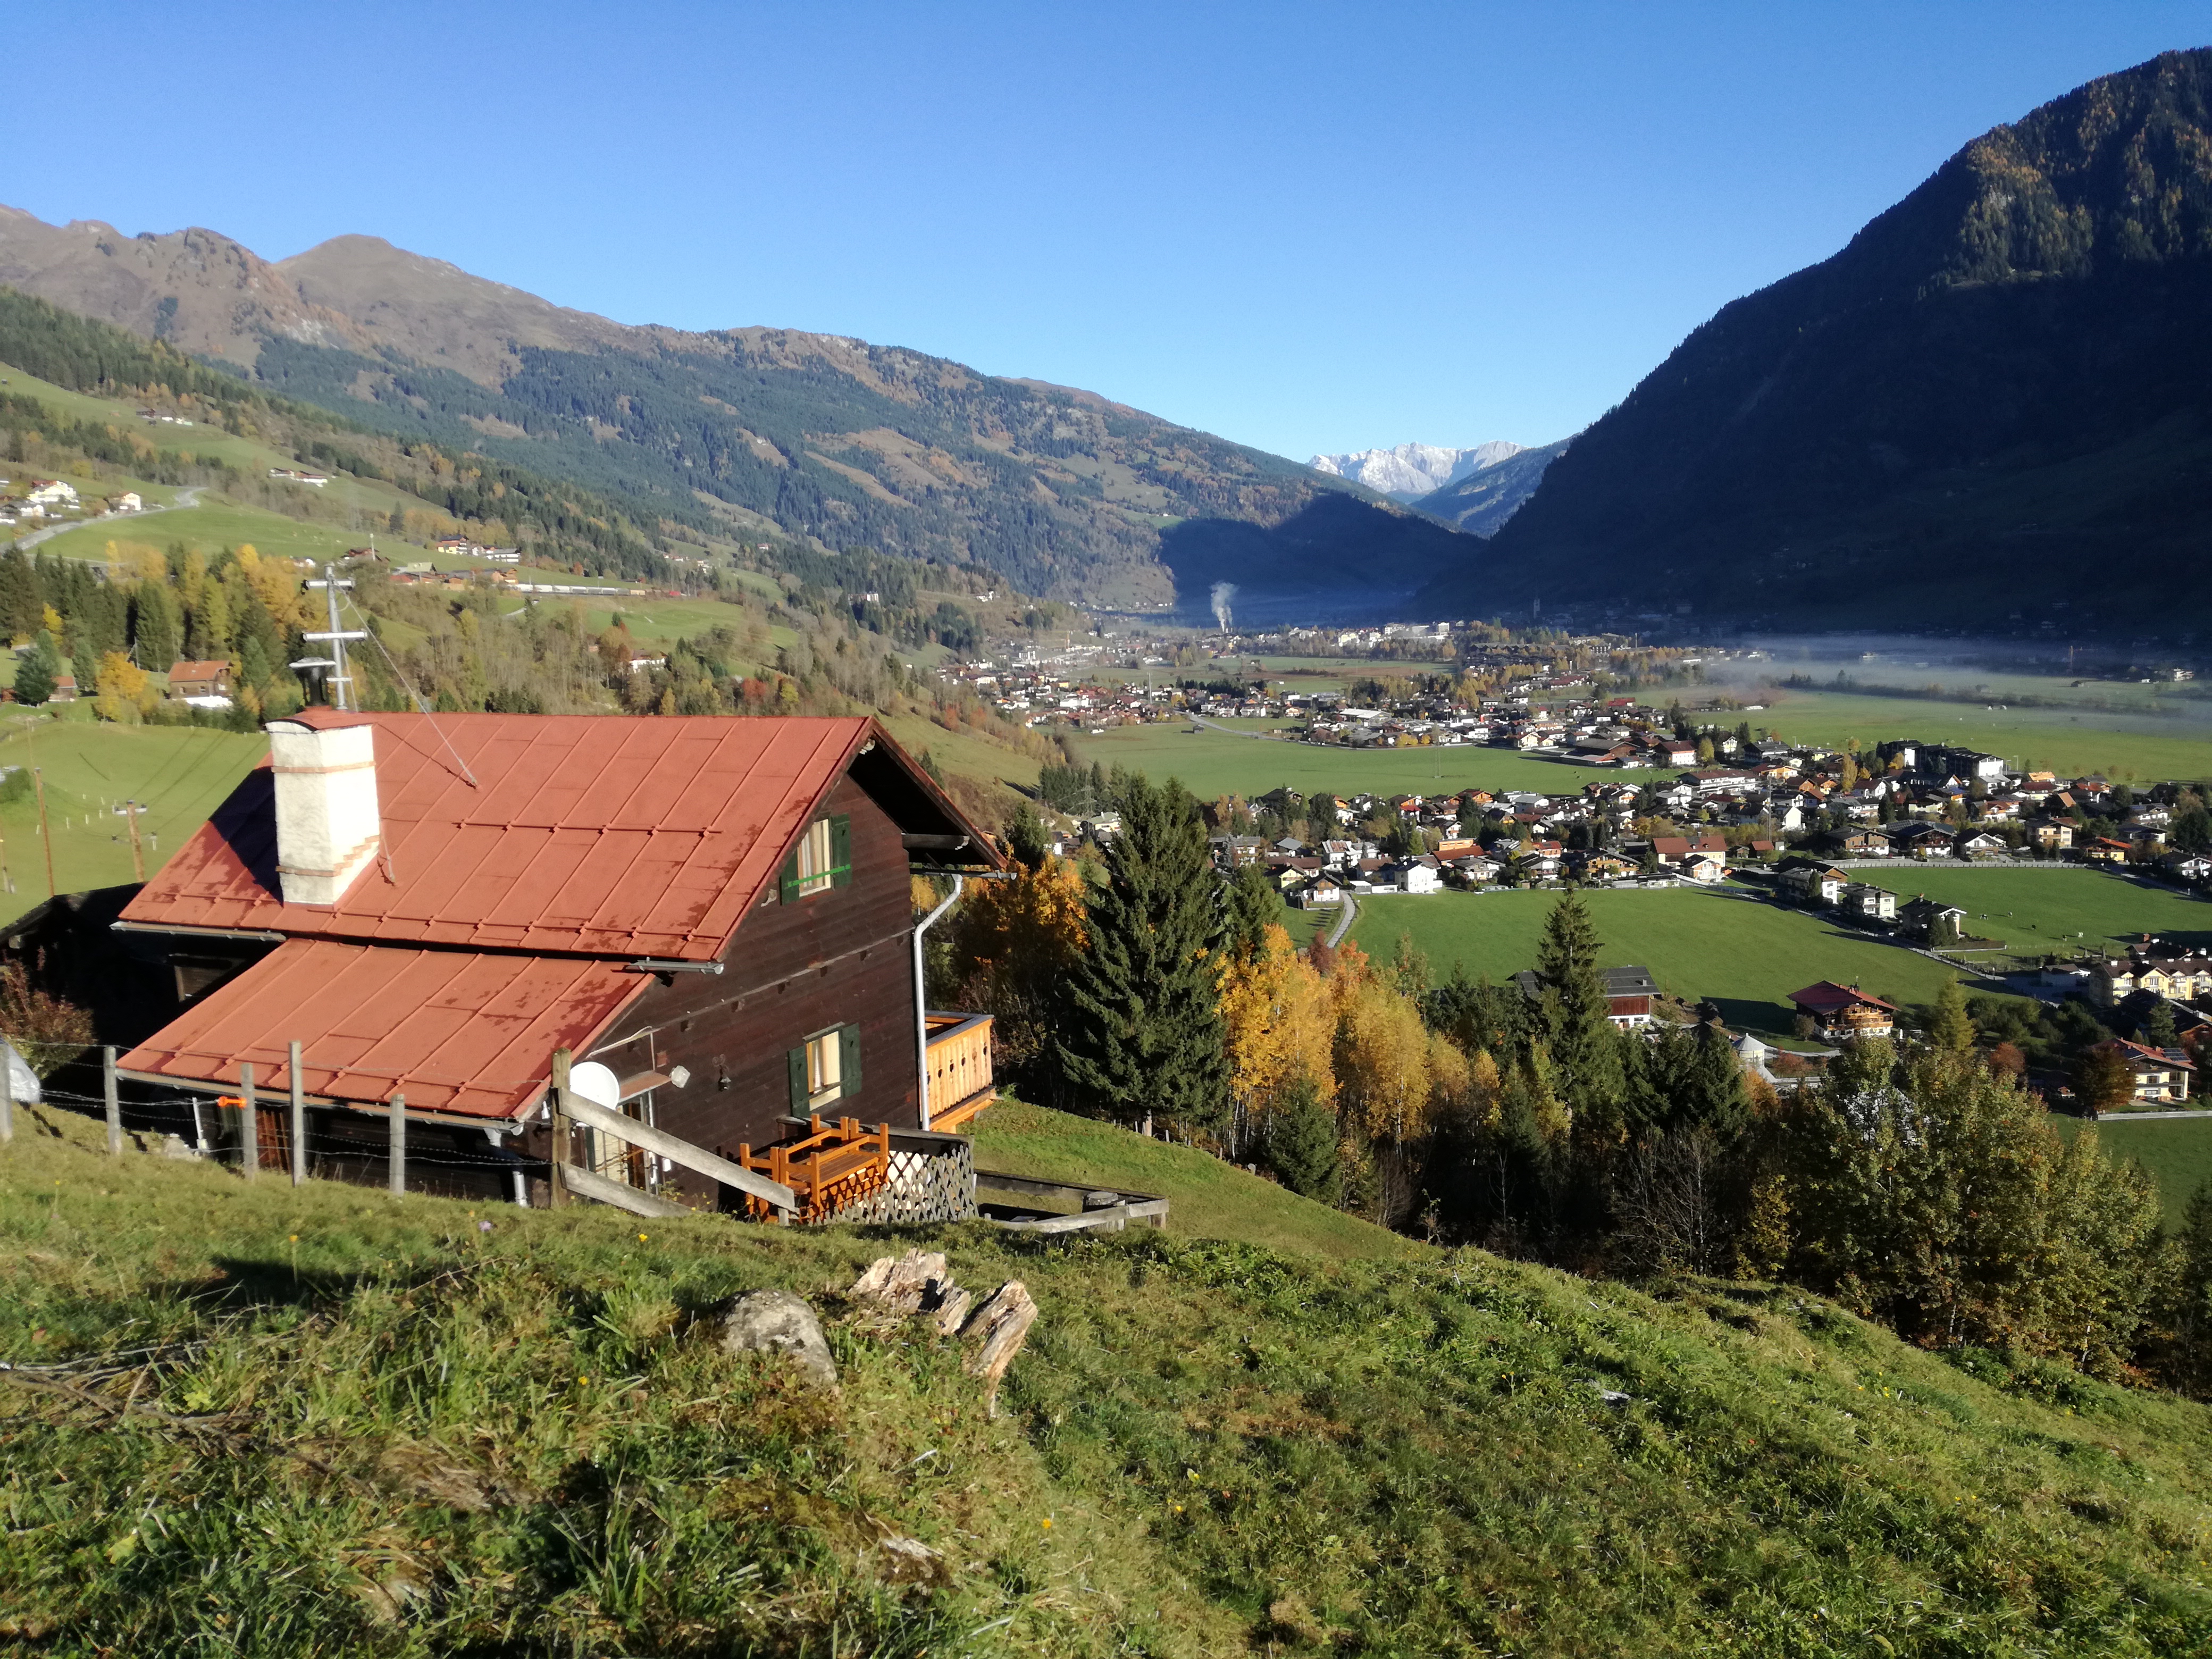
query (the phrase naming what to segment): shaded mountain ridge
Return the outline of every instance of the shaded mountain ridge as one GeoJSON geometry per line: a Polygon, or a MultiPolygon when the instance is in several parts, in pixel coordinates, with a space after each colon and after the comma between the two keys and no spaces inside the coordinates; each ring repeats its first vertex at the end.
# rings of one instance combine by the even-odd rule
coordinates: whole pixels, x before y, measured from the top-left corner
{"type": "Polygon", "coordinates": [[[1540,596],[1548,619],[1566,605],[1580,617],[1680,616],[1772,625],[2163,631],[2188,630],[2211,585],[2203,573],[2212,511],[2212,51],[2179,52],[2095,82],[1974,141],[1831,258],[1721,309],[1560,458],[1481,562],[1431,585],[1429,605],[1508,613],[1540,596]]]}

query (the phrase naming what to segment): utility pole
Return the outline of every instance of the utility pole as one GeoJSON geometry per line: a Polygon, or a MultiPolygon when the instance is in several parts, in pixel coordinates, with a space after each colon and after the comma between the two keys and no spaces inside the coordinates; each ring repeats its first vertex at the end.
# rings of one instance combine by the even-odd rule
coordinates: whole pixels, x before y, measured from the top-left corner
{"type": "MultiPolygon", "coordinates": [[[[353,587],[353,581],[336,578],[332,565],[325,564],[321,580],[310,580],[306,586],[323,589],[326,595],[328,630],[304,634],[304,639],[328,642],[331,650],[327,683],[331,707],[350,712],[358,707],[346,660],[346,641],[368,638],[365,630],[342,630],[338,611],[338,591],[353,587]]],[[[322,659],[310,659],[291,666],[325,666],[322,659]]]]}
{"type": "Polygon", "coordinates": [[[43,786],[42,769],[34,765],[33,769],[38,801],[41,840],[44,844],[50,899],[58,895],[51,830],[43,786]]]}
{"type": "MultiPolygon", "coordinates": [[[[147,879],[137,816],[138,805],[134,799],[125,802],[133,860],[135,878],[143,884],[147,879]]],[[[0,861],[0,878],[4,878],[4,863],[0,861]]]]}

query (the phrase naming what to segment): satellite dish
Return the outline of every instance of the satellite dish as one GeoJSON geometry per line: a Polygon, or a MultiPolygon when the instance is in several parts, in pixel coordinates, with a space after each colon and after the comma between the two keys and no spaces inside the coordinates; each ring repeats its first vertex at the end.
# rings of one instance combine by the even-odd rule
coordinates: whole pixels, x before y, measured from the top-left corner
{"type": "Polygon", "coordinates": [[[571,1066],[568,1087],[575,1095],[610,1110],[618,1109],[620,1102],[620,1085],[615,1073],[603,1063],[586,1061],[571,1066]]]}

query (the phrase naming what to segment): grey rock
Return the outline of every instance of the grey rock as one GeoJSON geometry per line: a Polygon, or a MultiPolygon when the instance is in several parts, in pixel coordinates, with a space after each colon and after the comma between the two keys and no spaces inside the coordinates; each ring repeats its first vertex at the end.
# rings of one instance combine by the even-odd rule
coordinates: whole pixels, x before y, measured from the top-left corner
{"type": "Polygon", "coordinates": [[[789,1355],[808,1378],[833,1391],[838,1385],[838,1373],[817,1316],[804,1299],[788,1291],[765,1290],[734,1297],[717,1310],[719,1346],[732,1354],[752,1352],[777,1352],[789,1355]]]}

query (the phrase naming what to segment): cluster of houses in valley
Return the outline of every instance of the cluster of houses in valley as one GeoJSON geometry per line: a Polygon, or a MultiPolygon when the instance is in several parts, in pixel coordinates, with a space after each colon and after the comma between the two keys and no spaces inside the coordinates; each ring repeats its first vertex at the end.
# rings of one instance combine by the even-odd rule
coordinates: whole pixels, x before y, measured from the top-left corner
{"type": "Polygon", "coordinates": [[[19,482],[0,477],[0,526],[17,526],[82,515],[91,512],[131,513],[142,511],[144,504],[137,493],[126,490],[88,503],[76,487],[65,480],[33,478],[19,482]]]}

